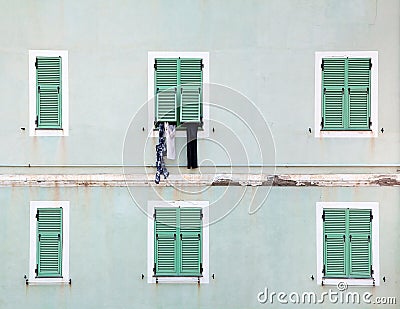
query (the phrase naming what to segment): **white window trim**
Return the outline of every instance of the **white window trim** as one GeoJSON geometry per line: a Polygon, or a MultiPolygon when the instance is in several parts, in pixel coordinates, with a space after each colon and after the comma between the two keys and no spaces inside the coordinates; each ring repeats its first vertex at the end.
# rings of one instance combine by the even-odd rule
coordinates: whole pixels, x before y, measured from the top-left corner
{"type": "Polygon", "coordinates": [[[64,50],[29,50],[29,136],[69,136],[69,110],[68,71],[68,51],[64,50]],[[36,73],[35,62],[37,56],[62,57],[62,129],[36,129],[35,121],[36,119],[36,73]]]}
{"type": "Polygon", "coordinates": [[[364,285],[373,286],[371,285],[379,286],[380,284],[379,248],[379,202],[316,202],[316,227],[317,259],[317,284],[322,285],[336,285],[340,282],[344,282],[348,285],[364,285]],[[323,279],[323,275],[322,271],[323,267],[323,223],[322,216],[325,208],[342,208],[365,209],[371,209],[373,217],[372,224],[372,264],[374,272],[373,277],[375,279],[347,279],[345,278],[323,279]]]}
{"type": "Polygon", "coordinates": [[[316,52],[315,55],[315,123],[314,130],[316,138],[323,137],[358,137],[365,138],[378,137],[379,130],[378,123],[378,51],[344,51],[342,52],[316,52]],[[322,88],[321,81],[322,77],[321,66],[322,58],[345,58],[347,57],[352,58],[356,57],[363,58],[371,58],[372,65],[371,72],[371,90],[370,94],[371,114],[371,131],[321,131],[321,119],[322,97],[321,98],[322,88]]]}
{"type": "MultiPolygon", "coordinates": [[[[148,214],[153,214],[156,207],[201,207],[203,210],[202,249],[202,253],[203,275],[200,279],[200,284],[209,283],[209,206],[209,201],[204,201],[148,201],[148,214]]],[[[153,275],[154,259],[154,220],[152,216],[148,216],[147,247],[147,283],[156,283],[156,279],[153,275]]],[[[158,277],[158,283],[198,283],[198,277],[158,277]]]]}
{"type": "MultiPolygon", "coordinates": [[[[209,52],[162,52],[150,51],[148,54],[148,122],[148,128],[149,136],[154,137],[158,137],[158,132],[154,130],[155,109],[154,92],[154,62],[156,58],[202,58],[204,66],[203,71],[203,85],[209,84],[209,52]]],[[[199,130],[198,137],[205,138],[209,136],[209,115],[210,111],[209,104],[209,87],[203,87],[203,130],[199,130]]],[[[181,131],[177,131],[176,134],[177,137],[186,137],[186,132],[181,131]]]]}
{"type": "Polygon", "coordinates": [[[70,278],[69,275],[69,207],[70,201],[30,201],[30,250],[29,267],[29,271],[28,284],[44,284],[65,283],[69,283],[70,278]],[[36,258],[36,234],[37,230],[36,228],[37,222],[36,218],[37,208],[58,208],[62,206],[63,212],[63,233],[62,256],[62,278],[35,278],[36,258]]]}

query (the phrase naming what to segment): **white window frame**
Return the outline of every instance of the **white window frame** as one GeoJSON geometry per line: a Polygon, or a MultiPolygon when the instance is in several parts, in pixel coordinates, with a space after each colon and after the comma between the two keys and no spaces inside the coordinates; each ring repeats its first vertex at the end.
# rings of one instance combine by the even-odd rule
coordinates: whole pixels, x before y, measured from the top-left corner
{"type": "MultiPolygon", "coordinates": [[[[154,137],[158,137],[158,131],[154,130],[155,109],[154,86],[154,63],[156,58],[202,58],[204,66],[203,71],[203,85],[209,84],[209,52],[181,52],[149,51],[148,54],[148,127],[149,136],[154,137]]],[[[202,101],[203,107],[203,129],[198,131],[198,137],[204,138],[209,136],[209,115],[210,111],[209,104],[209,87],[203,87],[202,101]]],[[[177,131],[175,136],[184,137],[186,136],[186,132],[181,131],[177,131]]]]}
{"type": "MultiPolygon", "coordinates": [[[[203,211],[202,245],[202,262],[203,270],[202,277],[200,277],[200,284],[205,284],[209,283],[209,231],[209,201],[148,201],[148,214],[147,249],[147,283],[156,283],[156,279],[153,275],[154,259],[154,219],[152,215],[155,208],[164,207],[201,207],[203,211]]],[[[158,283],[198,283],[198,277],[158,277],[158,283]]]]}
{"type": "Polygon", "coordinates": [[[374,138],[378,137],[379,130],[378,123],[378,51],[340,51],[336,52],[315,52],[315,118],[314,133],[316,138],[325,137],[329,138],[332,137],[347,137],[374,138]],[[370,94],[371,116],[371,131],[325,131],[321,130],[321,126],[322,92],[322,80],[321,63],[323,58],[347,58],[345,57],[354,58],[371,58],[372,65],[371,72],[371,85],[370,94]]]}
{"type": "Polygon", "coordinates": [[[30,201],[30,246],[29,269],[28,284],[42,284],[69,283],[70,278],[69,275],[69,209],[70,201],[30,201]],[[62,278],[36,278],[35,272],[37,261],[36,262],[37,238],[37,223],[36,214],[38,208],[60,208],[61,206],[63,210],[63,227],[62,260],[62,278]]]}
{"type": "Polygon", "coordinates": [[[69,136],[69,101],[68,78],[68,50],[29,50],[29,136],[69,136]],[[53,57],[57,57],[61,56],[62,60],[62,103],[62,129],[37,129],[35,124],[36,116],[36,91],[37,87],[36,82],[36,71],[35,62],[37,56],[53,57]]]}
{"type": "Polygon", "coordinates": [[[340,282],[343,282],[350,286],[379,286],[380,284],[379,248],[379,202],[316,202],[316,228],[317,260],[317,284],[322,285],[336,285],[340,282]],[[372,224],[372,265],[374,272],[372,276],[374,279],[363,279],[341,278],[327,278],[323,279],[323,275],[322,271],[323,267],[323,255],[324,251],[323,236],[323,219],[322,221],[323,210],[329,208],[341,208],[364,209],[371,209],[373,217],[372,224]]]}

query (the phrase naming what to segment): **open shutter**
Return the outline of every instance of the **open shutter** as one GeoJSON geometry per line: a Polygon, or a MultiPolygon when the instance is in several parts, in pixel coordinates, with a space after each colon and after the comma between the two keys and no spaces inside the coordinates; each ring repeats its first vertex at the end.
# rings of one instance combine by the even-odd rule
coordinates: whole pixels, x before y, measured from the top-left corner
{"type": "Polygon", "coordinates": [[[372,218],[370,209],[349,209],[349,227],[350,249],[350,277],[355,278],[371,278],[371,239],[372,241],[371,232],[371,222],[372,218]]]}
{"type": "Polygon", "coordinates": [[[181,250],[180,254],[181,258],[180,273],[183,276],[202,276],[202,212],[201,208],[181,208],[180,213],[180,237],[181,241],[180,250],[181,250]]]}
{"type": "Polygon", "coordinates": [[[155,114],[157,122],[172,121],[170,122],[177,121],[177,97],[178,75],[178,59],[173,59],[159,58],[155,60],[155,96],[156,112],[155,114]]]}
{"type": "Polygon", "coordinates": [[[156,208],[155,211],[155,263],[154,274],[157,276],[168,276],[177,275],[178,270],[177,247],[177,227],[178,217],[177,208],[156,208]]]}
{"type": "Polygon", "coordinates": [[[37,213],[37,277],[62,277],[62,237],[63,239],[62,230],[62,208],[38,208],[37,213]]]}
{"type": "Polygon", "coordinates": [[[38,128],[62,128],[61,105],[62,84],[61,79],[61,57],[36,57],[36,63],[37,99],[37,119],[36,123],[38,128]]]}
{"type": "Polygon", "coordinates": [[[322,129],[331,130],[342,130],[345,126],[345,86],[345,58],[324,58],[322,66],[322,99],[323,97],[322,106],[322,114],[323,120],[322,125],[322,129]]]}
{"type": "Polygon", "coordinates": [[[202,59],[189,59],[185,58],[180,60],[180,75],[181,95],[180,118],[180,122],[201,122],[201,111],[202,89],[202,67],[203,69],[202,59]]]}
{"type": "Polygon", "coordinates": [[[323,221],[324,220],[323,226],[324,238],[324,263],[325,277],[346,277],[346,243],[345,239],[346,233],[346,209],[324,209],[323,221]]]}
{"type": "Polygon", "coordinates": [[[348,82],[349,104],[349,129],[368,130],[370,127],[370,77],[371,60],[368,58],[348,58],[348,82]]]}

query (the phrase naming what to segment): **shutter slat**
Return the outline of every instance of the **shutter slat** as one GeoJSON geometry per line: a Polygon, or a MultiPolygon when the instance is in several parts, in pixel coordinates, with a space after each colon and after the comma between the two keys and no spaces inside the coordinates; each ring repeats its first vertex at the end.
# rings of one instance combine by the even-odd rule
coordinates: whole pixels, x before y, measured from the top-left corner
{"type": "Polygon", "coordinates": [[[181,267],[180,271],[182,275],[201,276],[201,266],[202,246],[201,248],[202,240],[202,229],[201,208],[180,208],[180,231],[182,235],[181,244],[181,267]]]}
{"type": "Polygon", "coordinates": [[[349,234],[351,238],[350,245],[350,276],[354,278],[367,278],[371,277],[371,241],[372,243],[371,234],[371,228],[370,209],[349,209],[349,234]]]}
{"type": "Polygon", "coordinates": [[[62,208],[38,208],[38,212],[39,218],[37,224],[37,251],[38,277],[61,277],[62,271],[62,208]]]}
{"type": "Polygon", "coordinates": [[[201,91],[198,87],[196,88],[186,86],[182,86],[181,104],[180,117],[180,122],[200,122],[200,117],[201,91]]]}
{"type": "Polygon", "coordinates": [[[156,61],[155,80],[156,114],[156,120],[161,122],[166,121],[177,121],[177,115],[176,111],[177,107],[177,98],[178,74],[178,59],[171,59],[157,58],[156,61]]]}
{"type": "Polygon", "coordinates": [[[346,209],[325,209],[324,212],[325,217],[323,226],[324,230],[324,255],[325,273],[325,277],[342,277],[346,275],[346,252],[344,236],[346,235],[346,209]]]}
{"type": "Polygon", "coordinates": [[[178,217],[176,208],[156,208],[155,211],[156,215],[155,226],[155,256],[156,270],[155,274],[158,276],[176,275],[178,271],[177,260],[177,223],[178,217]]]}
{"type": "Polygon", "coordinates": [[[38,128],[62,128],[61,118],[61,95],[62,91],[61,72],[61,57],[37,57],[37,68],[36,72],[37,82],[37,110],[38,122],[37,124],[38,128]]]}

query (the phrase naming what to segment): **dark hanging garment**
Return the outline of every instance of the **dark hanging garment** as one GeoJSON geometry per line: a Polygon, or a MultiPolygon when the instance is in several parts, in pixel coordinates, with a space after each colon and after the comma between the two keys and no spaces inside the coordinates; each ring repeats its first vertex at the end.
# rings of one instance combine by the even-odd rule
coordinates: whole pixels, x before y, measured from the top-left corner
{"type": "Polygon", "coordinates": [[[197,138],[198,124],[196,123],[186,123],[187,143],[187,167],[188,169],[193,168],[198,168],[197,149],[197,138]]]}

